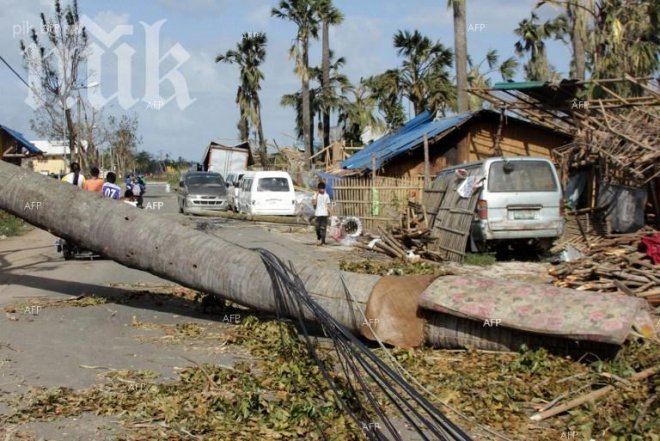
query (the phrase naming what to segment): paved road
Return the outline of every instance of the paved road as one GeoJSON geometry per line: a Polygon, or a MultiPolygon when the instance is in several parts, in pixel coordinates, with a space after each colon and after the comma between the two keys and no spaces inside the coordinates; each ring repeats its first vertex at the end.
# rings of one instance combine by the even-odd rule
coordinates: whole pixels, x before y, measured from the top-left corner
{"type": "MultiPolygon", "coordinates": [[[[191,364],[182,356],[191,358],[198,362],[231,363],[236,354],[218,353],[213,343],[159,344],[158,339],[163,331],[143,329],[132,325],[136,321],[167,325],[184,322],[199,323],[222,331],[230,324],[223,323],[224,315],[202,315],[196,303],[185,299],[139,294],[127,289],[127,285],[169,286],[173,284],[146,273],[128,268],[108,260],[82,260],[65,262],[54,247],[55,237],[42,230],[35,230],[23,236],[0,241],[0,308],[6,310],[0,311],[0,414],[11,412],[6,402],[9,398],[30,388],[60,386],[84,388],[97,383],[99,370],[88,366],[100,366],[113,369],[152,369],[161,373],[161,379],[174,378],[177,368],[191,364]],[[108,299],[108,303],[86,307],[51,307],[52,302],[65,300],[82,295],[96,295],[108,299]],[[34,306],[47,305],[36,314],[24,308],[28,302],[34,306]]],[[[164,186],[150,185],[145,202],[147,210],[247,247],[264,247],[289,260],[334,267],[344,248],[336,246],[321,248],[314,246],[314,234],[310,228],[281,226],[271,227],[244,222],[210,218],[188,217],[178,214],[175,194],[165,192],[164,186]]],[[[26,430],[39,438],[62,440],[115,439],[119,426],[111,419],[86,415],[81,418],[60,420],[50,423],[34,423],[10,430],[26,430]],[[105,426],[102,437],[95,431],[98,426],[105,426]]],[[[0,440],[10,433],[8,428],[0,428],[0,440]]]]}

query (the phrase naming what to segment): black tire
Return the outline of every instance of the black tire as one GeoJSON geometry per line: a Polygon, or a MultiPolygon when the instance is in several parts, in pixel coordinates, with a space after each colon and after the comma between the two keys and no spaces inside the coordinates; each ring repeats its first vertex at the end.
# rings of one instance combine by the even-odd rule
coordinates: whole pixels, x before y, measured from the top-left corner
{"type": "Polygon", "coordinates": [[[75,254],[73,250],[68,246],[64,245],[62,250],[62,254],[65,261],[73,260],[75,258],[75,254]]]}

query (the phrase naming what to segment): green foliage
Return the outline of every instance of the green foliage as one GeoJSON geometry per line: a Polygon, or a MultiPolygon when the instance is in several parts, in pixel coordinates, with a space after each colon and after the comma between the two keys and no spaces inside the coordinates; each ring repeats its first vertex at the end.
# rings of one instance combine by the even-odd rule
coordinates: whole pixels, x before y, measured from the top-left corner
{"type": "Polygon", "coordinates": [[[26,232],[32,229],[32,227],[21,219],[14,216],[0,209],[0,236],[17,236],[26,232]]]}
{"type": "Polygon", "coordinates": [[[436,276],[445,275],[451,273],[438,265],[436,265],[425,262],[410,263],[392,259],[384,260],[378,260],[366,259],[358,261],[345,261],[343,259],[340,263],[340,269],[343,271],[370,274],[385,276],[390,275],[400,276],[405,275],[419,275],[432,274],[436,276]]]}
{"type": "Polygon", "coordinates": [[[490,253],[466,253],[463,263],[467,265],[485,266],[489,266],[495,263],[497,259],[495,255],[490,253]]]}

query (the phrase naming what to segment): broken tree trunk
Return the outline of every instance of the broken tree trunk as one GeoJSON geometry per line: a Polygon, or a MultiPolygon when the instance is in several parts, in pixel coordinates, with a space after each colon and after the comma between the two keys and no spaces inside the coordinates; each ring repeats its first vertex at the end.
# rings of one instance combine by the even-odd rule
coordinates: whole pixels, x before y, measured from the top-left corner
{"type": "MultiPolygon", "coordinates": [[[[107,199],[0,160],[0,208],[58,236],[100,253],[128,267],[140,269],[190,288],[215,295],[259,310],[276,311],[276,302],[271,278],[257,253],[219,238],[184,226],[175,221],[107,199]]],[[[365,323],[358,308],[365,311],[369,302],[372,311],[379,308],[374,299],[387,297],[394,303],[384,305],[396,316],[402,316],[397,305],[403,301],[417,303],[421,293],[430,281],[421,282],[418,276],[387,277],[341,272],[351,295],[347,296],[339,271],[301,263],[295,267],[313,299],[339,322],[357,334],[365,323]],[[388,297],[388,287],[394,284],[401,288],[388,297]]],[[[399,317],[399,322],[408,323],[419,320],[413,327],[417,336],[404,335],[401,339],[384,339],[388,343],[405,346],[405,341],[416,341],[436,346],[460,347],[464,341],[474,342],[473,347],[483,349],[516,349],[521,342],[534,346],[533,340],[548,343],[553,338],[514,330],[505,336],[502,329],[497,332],[486,332],[480,324],[464,318],[448,316],[431,310],[418,311],[412,306],[410,318],[399,317]]],[[[391,323],[392,329],[403,330],[393,317],[379,319],[381,327],[391,323]]],[[[582,350],[594,350],[580,341],[582,350]]]]}

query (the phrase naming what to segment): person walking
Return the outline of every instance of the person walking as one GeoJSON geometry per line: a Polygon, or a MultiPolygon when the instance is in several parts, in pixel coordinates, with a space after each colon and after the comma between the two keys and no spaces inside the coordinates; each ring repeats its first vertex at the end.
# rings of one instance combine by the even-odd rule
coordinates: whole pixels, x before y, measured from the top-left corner
{"type": "Polygon", "coordinates": [[[317,191],[312,198],[312,202],[315,209],[317,245],[321,246],[326,244],[326,235],[328,220],[331,213],[331,206],[330,208],[331,201],[330,197],[326,192],[326,185],[324,182],[320,182],[317,187],[317,191]]]}

